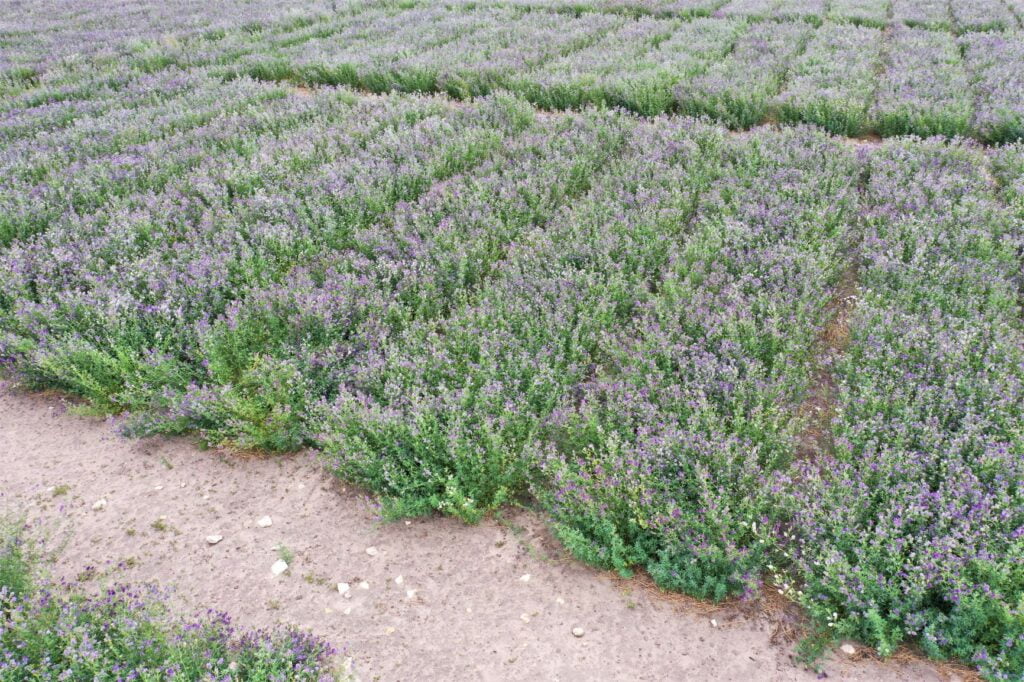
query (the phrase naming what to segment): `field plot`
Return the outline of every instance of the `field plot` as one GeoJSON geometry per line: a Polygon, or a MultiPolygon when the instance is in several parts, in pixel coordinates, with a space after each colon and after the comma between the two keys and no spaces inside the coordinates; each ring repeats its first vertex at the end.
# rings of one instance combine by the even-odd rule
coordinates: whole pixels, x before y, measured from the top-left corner
{"type": "Polygon", "coordinates": [[[84,10],[55,20],[36,2],[0,25],[4,77],[0,113],[0,363],[20,381],[81,395],[100,411],[123,414],[129,435],[197,433],[208,443],[272,452],[314,447],[337,476],[374,492],[388,518],[445,513],[473,523],[510,504],[534,505],[575,556],[626,575],[642,568],[662,587],[717,601],[778,589],[811,616],[806,656],[848,637],[889,655],[907,641],[934,658],[962,660],[994,681],[1024,676],[1024,185],[1023,38],[1007,5],[919,2],[736,2],[724,3],[327,3],[281,11],[275,4],[172,11],[84,10]],[[109,44],[93,52],[82,47],[101,26],[109,44]],[[838,137],[873,134],[891,138],[865,145],[838,137]]]}

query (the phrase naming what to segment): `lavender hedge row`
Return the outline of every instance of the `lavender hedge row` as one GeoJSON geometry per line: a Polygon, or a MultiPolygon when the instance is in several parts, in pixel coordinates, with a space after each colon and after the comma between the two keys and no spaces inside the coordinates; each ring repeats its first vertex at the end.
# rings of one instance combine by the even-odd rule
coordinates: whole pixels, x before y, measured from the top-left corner
{"type": "Polygon", "coordinates": [[[908,140],[890,143],[870,159],[860,298],[851,326],[851,346],[833,368],[839,384],[835,455],[800,467],[789,483],[796,506],[786,534],[797,587],[790,588],[820,622],[826,622],[838,636],[860,638],[886,654],[912,636],[931,657],[968,660],[991,679],[1017,680],[1024,671],[1024,623],[1019,608],[1024,595],[1024,404],[1024,326],[1020,304],[1020,251],[1024,241],[1024,224],[996,200],[980,151],[966,144],[908,140]]]}
{"type": "Polygon", "coordinates": [[[874,96],[876,76],[882,61],[882,31],[871,28],[828,24],[817,31],[804,52],[793,64],[786,87],[777,99],[781,120],[811,122],[839,135],[856,136],[870,129],[867,112],[874,96]]]}
{"type": "Polygon", "coordinates": [[[884,136],[905,134],[958,136],[969,135],[973,106],[970,83],[957,45],[952,35],[931,31],[893,26],[887,50],[887,67],[878,86],[875,103],[871,111],[877,131],[884,136]]]}
{"type": "Polygon", "coordinates": [[[748,31],[738,39],[731,53],[698,76],[677,86],[675,90],[678,111],[690,115],[706,115],[731,127],[749,127],[763,121],[769,114],[771,101],[778,93],[789,65],[802,50],[812,31],[812,26],[803,22],[766,22],[752,25],[748,31]]]}
{"type": "Polygon", "coordinates": [[[244,290],[263,287],[285,275],[301,259],[312,259],[333,248],[350,245],[353,231],[388,217],[396,202],[414,199],[432,183],[475,164],[502,144],[505,133],[519,128],[515,116],[490,115],[486,107],[461,116],[439,102],[396,101],[350,105],[342,98],[326,94],[312,100],[292,100],[293,108],[318,112],[305,128],[250,141],[261,154],[221,152],[154,192],[138,194],[91,215],[69,214],[33,240],[12,246],[4,255],[4,354],[33,358],[37,379],[55,382],[111,405],[145,407],[152,413],[175,398],[195,378],[200,360],[199,334],[244,290]]]}
{"type": "Polygon", "coordinates": [[[1013,141],[1024,137],[1024,44],[1021,33],[1003,35],[994,33],[970,33],[960,39],[965,56],[965,64],[972,81],[975,98],[973,126],[985,139],[995,142],[1013,141]]]}
{"type": "Polygon", "coordinates": [[[941,31],[947,31],[951,29],[952,23],[950,4],[947,0],[893,0],[892,18],[906,26],[941,31]]]}
{"type": "Polygon", "coordinates": [[[959,32],[976,31],[1001,31],[1009,29],[1017,29],[1019,25],[1015,16],[1006,3],[1001,0],[968,0],[950,4],[955,27],[959,32]]]}
{"type": "MultiPolygon", "coordinates": [[[[347,10],[306,22],[292,20],[251,31],[218,32],[171,45],[147,44],[127,59],[136,68],[205,68],[211,75],[228,78],[246,75],[263,80],[352,86],[373,91],[441,92],[464,98],[507,88],[545,108],[576,108],[590,104],[622,106],[650,116],[668,110],[709,116],[734,127],[746,127],[772,119],[823,124],[832,131],[850,133],[971,135],[993,142],[1019,138],[1013,66],[1023,40],[1017,31],[966,34],[959,46],[950,33],[894,26],[877,69],[878,46],[861,27],[829,22],[818,27],[786,18],[804,13],[800,7],[767,5],[773,20],[747,24],[742,18],[679,21],[587,12],[578,15],[510,7],[387,6],[347,10]],[[860,111],[863,99],[874,100],[867,114],[860,111]]],[[[735,18],[750,15],[754,9],[733,7],[735,18]]]]}
{"type": "Polygon", "coordinates": [[[891,0],[833,0],[830,5],[828,17],[833,20],[840,21],[847,21],[859,25],[877,28],[884,28],[889,22],[889,13],[892,4],[891,0]]]}
{"type": "Polygon", "coordinates": [[[609,334],[608,344],[580,388],[560,403],[538,454],[543,480],[538,492],[555,519],[556,534],[580,557],[625,572],[644,565],[661,585],[712,600],[759,589],[761,572],[776,548],[770,531],[780,509],[771,474],[789,465],[798,424],[786,406],[795,404],[808,386],[808,354],[844,259],[857,206],[855,158],[840,145],[809,129],[791,129],[779,135],[753,136],[749,141],[720,143],[721,150],[710,150],[721,159],[685,230],[664,247],[663,268],[650,285],[654,294],[609,334]]]}
{"type": "Polygon", "coordinates": [[[588,48],[541,66],[510,82],[510,88],[536,104],[551,109],[575,108],[587,104],[620,106],[648,115],[658,114],[674,108],[672,89],[678,82],[688,80],[701,73],[730,50],[744,26],[739,22],[721,19],[696,19],[680,26],[662,20],[648,20],[630,24],[588,48]]]}

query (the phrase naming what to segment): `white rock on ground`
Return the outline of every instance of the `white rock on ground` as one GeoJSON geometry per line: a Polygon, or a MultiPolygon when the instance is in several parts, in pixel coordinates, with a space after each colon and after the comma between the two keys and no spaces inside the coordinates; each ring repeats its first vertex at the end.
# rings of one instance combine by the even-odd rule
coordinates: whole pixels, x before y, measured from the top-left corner
{"type": "Polygon", "coordinates": [[[585,632],[583,628],[581,627],[575,627],[572,629],[572,633],[575,637],[579,638],[584,636],[585,632]]]}
{"type": "Polygon", "coordinates": [[[257,526],[263,528],[270,527],[273,522],[271,516],[264,516],[257,521],[257,526]]]}
{"type": "Polygon", "coordinates": [[[529,582],[531,578],[531,574],[524,574],[524,575],[520,577],[520,581],[526,583],[524,582],[529,582]]]}
{"type": "Polygon", "coordinates": [[[404,579],[403,576],[399,575],[394,580],[395,584],[400,586],[404,583],[404,579]]]}
{"type": "Polygon", "coordinates": [[[855,655],[856,653],[856,648],[852,645],[848,643],[844,643],[840,648],[842,652],[850,656],[855,655]]]}
{"type": "Polygon", "coordinates": [[[370,586],[368,582],[367,581],[363,581],[359,583],[359,588],[364,590],[368,590],[370,586]]]}
{"type": "Polygon", "coordinates": [[[288,564],[283,560],[278,559],[271,567],[271,571],[274,576],[278,576],[285,572],[288,568],[288,564]]]}
{"type": "Polygon", "coordinates": [[[378,552],[377,548],[372,546],[365,549],[366,553],[370,556],[377,556],[378,552]]]}
{"type": "Polygon", "coordinates": [[[223,540],[223,536],[218,534],[214,534],[206,537],[206,542],[211,545],[215,545],[223,540]]]}
{"type": "Polygon", "coordinates": [[[99,511],[105,509],[107,502],[106,500],[101,498],[92,504],[92,510],[99,511]]]}
{"type": "Polygon", "coordinates": [[[350,590],[350,585],[345,582],[338,582],[337,585],[337,589],[339,593],[343,595],[347,594],[350,590]]]}

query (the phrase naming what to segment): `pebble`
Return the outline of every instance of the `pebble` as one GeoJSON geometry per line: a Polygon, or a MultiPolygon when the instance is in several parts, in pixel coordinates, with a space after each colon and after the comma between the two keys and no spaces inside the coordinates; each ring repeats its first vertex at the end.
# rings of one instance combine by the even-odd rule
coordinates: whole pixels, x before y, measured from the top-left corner
{"type": "Polygon", "coordinates": [[[101,498],[92,504],[92,510],[99,511],[105,509],[107,502],[106,500],[101,498]]]}
{"type": "Polygon", "coordinates": [[[288,564],[283,560],[278,559],[272,566],[271,569],[272,574],[276,576],[280,575],[285,572],[288,568],[288,564]]]}
{"type": "Polygon", "coordinates": [[[555,601],[556,601],[556,603],[560,605],[564,605],[565,604],[565,600],[561,597],[557,597],[555,601]]]}
{"type": "Polygon", "coordinates": [[[211,545],[215,545],[223,540],[223,536],[218,534],[213,534],[215,535],[210,535],[206,537],[206,542],[211,545]]]}
{"type": "Polygon", "coordinates": [[[520,581],[526,583],[524,582],[529,582],[531,578],[531,574],[524,574],[524,575],[520,577],[520,581]]]}
{"type": "Polygon", "coordinates": [[[572,629],[572,633],[575,637],[579,638],[584,636],[585,632],[583,628],[581,627],[575,627],[572,629]]]}
{"type": "Polygon", "coordinates": [[[400,586],[404,583],[404,579],[403,576],[399,575],[394,580],[395,583],[400,586]]]}
{"type": "Polygon", "coordinates": [[[366,581],[361,581],[358,586],[360,589],[367,590],[370,588],[369,583],[366,581]]]}
{"type": "Polygon", "coordinates": [[[520,615],[520,619],[525,623],[529,623],[530,622],[530,618],[528,614],[524,613],[520,615]]]}
{"type": "Polygon", "coordinates": [[[157,485],[153,487],[155,491],[159,491],[163,489],[163,485],[157,485]]]}
{"type": "Polygon", "coordinates": [[[377,556],[378,552],[377,548],[372,546],[365,549],[366,553],[370,556],[377,556]]]}
{"type": "Polygon", "coordinates": [[[257,526],[261,528],[265,528],[271,526],[273,522],[271,516],[264,516],[257,521],[257,526]]]}
{"type": "Polygon", "coordinates": [[[844,643],[840,648],[842,652],[850,656],[856,655],[856,648],[852,645],[848,643],[844,643]]]}
{"type": "Polygon", "coordinates": [[[717,620],[716,619],[712,619],[711,618],[710,623],[713,628],[717,628],[718,626],[717,620]]]}
{"type": "Polygon", "coordinates": [[[350,585],[345,582],[338,582],[337,585],[337,590],[340,594],[345,595],[349,593],[350,589],[350,585]]]}

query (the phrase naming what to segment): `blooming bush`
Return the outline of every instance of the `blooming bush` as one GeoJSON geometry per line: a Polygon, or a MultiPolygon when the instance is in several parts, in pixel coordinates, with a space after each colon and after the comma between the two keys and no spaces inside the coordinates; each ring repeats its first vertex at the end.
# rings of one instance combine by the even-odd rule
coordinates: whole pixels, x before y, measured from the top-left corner
{"type": "Polygon", "coordinates": [[[331,666],[335,649],[319,638],[293,629],[237,630],[226,614],[210,611],[192,620],[174,617],[161,603],[163,596],[157,588],[114,585],[90,595],[79,584],[35,584],[32,562],[19,533],[5,522],[0,541],[0,679],[12,681],[40,679],[179,680],[296,680],[325,681],[338,679],[331,666]]]}

